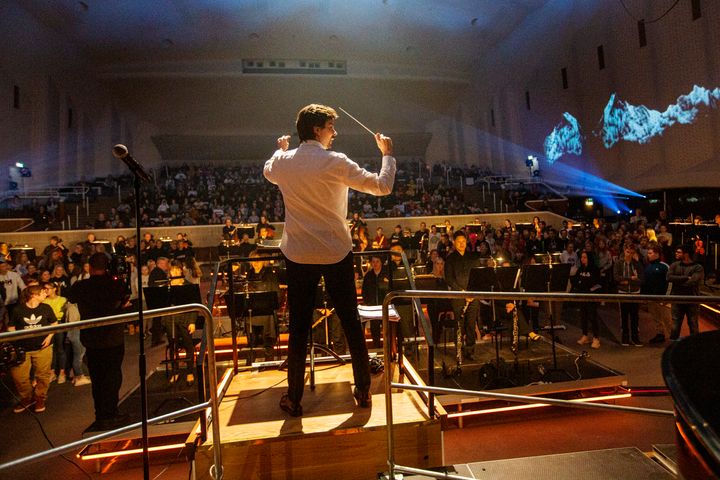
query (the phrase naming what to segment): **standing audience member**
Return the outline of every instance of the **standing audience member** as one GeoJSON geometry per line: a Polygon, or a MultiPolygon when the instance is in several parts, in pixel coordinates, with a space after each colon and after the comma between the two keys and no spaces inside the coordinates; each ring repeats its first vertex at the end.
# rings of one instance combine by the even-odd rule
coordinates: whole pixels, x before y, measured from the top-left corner
{"type": "MultiPolygon", "coordinates": [[[[668,265],[660,260],[662,252],[662,247],[657,244],[649,245],[648,252],[648,256],[649,264],[645,267],[641,288],[641,294],[648,295],[666,295],[668,288],[667,274],[669,269],[668,265]]],[[[671,320],[670,309],[665,305],[660,302],[650,302],[648,305],[648,312],[651,318],[655,321],[656,329],[656,335],[648,343],[655,344],[664,343],[666,339],[670,337],[671,329],[671,320]]]]}
{"type": "MultiPolygon", "coordinates": [[[[127,419],[127,415],[121,415],[118,410],[119,392],[122,382],[122,363],[124,355],[124,324],[106,326],[81,330],[80,335],[81,340],[86,349],[87,363],[91,379],[96,421],[90,428],[97,430],[110,430],[123,424],[127,419]]],[[[120,314],[127,299],[126,289],[122,282],[113,278],[108,272],[108,257],[103,253],[95,253],[89,258],[91,278],[74,283],[69,292],[68,301],[77,304],[81,319],[86,320],[120,314]]]]}
{"type": "MultiPolygon", "coordinates": [[[[14,409],[14,413],[21,413],[34,404],[35,413],[45,412],[51,373],[51,367],[53,355],[53,334],[48,334],[14,342],[15,346],[25,351],[25,361],[9,370],[11,374],[19,396],[19,402],[14,409]],[[36,382],[34,389],[30,378],[31,368],[33,369],[36,382]]],[[[39,285],[32,285],[23,290],[22,299],[13,310],[10,319],[9,331],[39,328],[44,326],[55,325],[57,321],[51,307],[43,303],[47,295],[45,290],[39,285]]]]}
{"type": "MultiPolygon", "coordinates": [[[[614,278],[619,294],[639,294],[642,280],[641,276],[642,272],[641,267],[635,245],[629,244],[624,247],[624,253],[623,258],[616,261],[614,267],[614,278]]],[[[639,303],[620,302],[621,324],[621,346],[628,346],[632,345],[642,347],[639,337],[639,303]]]]}
{"type": "Polygon", "coordinates": [[[19,298],[19,294],[26,286],[20,275],[10,269],[10,265],[4,257],[0,256],[0,288],[4,288],[4,302],[7,312],[10,317],[12,316],[12,312],[18,303],[19,298]]]}
{"type": "MultiPolygon", "coordinates": [[[[66,373],[65,368],[66,362],[65,339],[66,335],[64,331],[54,334],[53,343],[53,351],[52,370],[50,382],[57,380],[58,385],[66,382],[66,373]]],[[[51,307],[58,323],[65,323],[65,311],[67,302],[66,298],[59,295],[57,286],[52,281],[41,285],[46,293],[46,297],[43,302],[51,307]]]]}
{"type": "MultiPolygon", "coordinates": [[[[676,261],[670,265],[667,276],[667,280],[672,283],[671,295],[685,295],[695,296],[699,295],[699,287],[704,278],[704,270],[702,266],[692,260],[692,249],[687,245],[682,245],[676,249],[676,261]]],[[[671,340],[678,340],[684,319],[686,316],[691,335],[699,333],[698,322],[698,304],[673,303],[671,309],[673,325],[670,337],[671,340]]]]}
{"type": "MultiPolygon", "coordinates": [[[[601,288],[601,279],[599,271],[594,262],[592,256],[589,252],[583,251],[580,255],[580,260],[575,275],[571,277],[572,287],[572,293],[600,293],[601,288]]],[[[582,331],[583,335],[576,343],[583,345],[591,344],[592,349],[600,349],[599,328],[599,322],[597,312],[598,303],[594,302],[578,302],[580,314],[582,331]],[[588,334],[588,322],[592,331],[592,342],[588,334]]]]}

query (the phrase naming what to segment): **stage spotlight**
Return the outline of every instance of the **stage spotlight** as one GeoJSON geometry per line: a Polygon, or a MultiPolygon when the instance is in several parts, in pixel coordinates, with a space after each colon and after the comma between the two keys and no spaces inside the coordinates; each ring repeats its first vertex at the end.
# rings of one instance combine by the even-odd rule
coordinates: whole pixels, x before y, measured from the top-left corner
{"type": "Polygon", "coordinates": [[[617,215],[618,214],[621,214],[621,210],[616,210],[617,215]]]}
{"type": "Polygon", "coordinates": [[[24,168],[24,163],[20,162],[16,162],[15,165],[16,168],[24,168]]]}
{"type": "Polygon", "coordinates": [[[586,198],[585,202],[585,206],[588,207],[592,207],[594,204],[594,199],[592,198],[586,198]]]}
{"type": "Polygon", "coordinates": [[[540,177],[540,170],[539,165],[538,158],[532,155],[528,155],[525,164],[529,171],[530,177],[540,177]]]}

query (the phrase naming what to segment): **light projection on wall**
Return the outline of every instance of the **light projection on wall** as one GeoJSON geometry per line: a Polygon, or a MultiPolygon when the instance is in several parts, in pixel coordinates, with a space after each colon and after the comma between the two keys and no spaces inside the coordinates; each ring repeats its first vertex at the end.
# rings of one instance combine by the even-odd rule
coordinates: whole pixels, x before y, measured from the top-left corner
{"type": "Polygon", "coordinates": [[[689,94],[680,96],[674,104],[669,105],[664,112],[653,110],[641,105],[635,106],[616,98],[616,94],[612,95],[604,111],[602,129],[599,133],[606,148],[610,148],[620,140],[644,144],[649,142],[653,137],[662,135],[666,129],[676,124],[690,124],[694,122],[699,112],[699,107],[709,107],[716,108],[720,97],[720,87],[711,90],[695,85],[693,89],[689,94]]]}
{"type": "Polygon", "coordinates": [[[549,163],[553,163],[565,154],[569,154],[582,155],[582,137],[580,131],[580,127],[577,119],[565,111],[563,121],[554,128],[550,135],[545,139],[544,146],[546,157],[549,163]]]}
{"type": "MultiPolygon", "coordinates": [[[[618,98],[616,94],[612,94],[604,110],[601,129],[592,134],[601,138],[605,147],[609,149],[621,140],[645,145],[654,137],[662,135],[666,129],[676,124],[691,124],[696,120],[701,108],[716,108],[720,102],[720,88],[710,89],[695,85],[690,93],[678,97],[675,103],[670,105],[663,111],[654,110],[642,105],[636,106],[618,98]]],[[[566,112],[564,118],[545,139],[544,145],[547,161],[551,164],[566,154],[582,155],[582,138],[578,120],[566,112]]]]}

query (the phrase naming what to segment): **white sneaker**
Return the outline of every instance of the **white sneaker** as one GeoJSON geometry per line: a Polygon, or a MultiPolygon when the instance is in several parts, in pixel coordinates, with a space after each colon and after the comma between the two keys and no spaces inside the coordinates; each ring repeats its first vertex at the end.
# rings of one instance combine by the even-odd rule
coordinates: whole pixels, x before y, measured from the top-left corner
{"type": "Polygon", "coordinates": [[[59,384],[63,384],[67,381],[65,373],[61,371],[57,378],[57,383],[59,384]]]}
{"type": "Polygon", "coordinates": [[[91,383],[91,379],[88,376],[84,375],[80,375],[75,377],[74,382],[73,382],[75,387],[86,385],[91,383]]]}
{"type": "Polygon", "coordinates": [[[582,345],[586,345],[592,343],[587,335],[583,335],[577,342],[577,344],[582,345]]]}
{"type": "Polygon", "coordinates": [[[595,349],[599,349],[601,345],[600,346],[600,342],[599,338],[595,337],[592,341],[591,348],[595,349]]]}

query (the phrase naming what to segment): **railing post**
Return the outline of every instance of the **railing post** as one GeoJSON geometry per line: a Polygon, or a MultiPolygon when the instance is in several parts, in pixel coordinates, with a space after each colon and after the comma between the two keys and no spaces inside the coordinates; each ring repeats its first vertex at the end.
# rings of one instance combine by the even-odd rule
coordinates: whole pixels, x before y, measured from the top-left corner
{"type": "Polygon", "coordinates": [[[391,343],[394,339],[389,334],[389,304],[392,299],[392,292],[386,296],[382,306],[382,324],[384,339],[383,343],[384,361],[385,391],[386,414],[387,432],[387,445],[388,457],[389,479],[394,480],[394,467],[395,463],[394,452],[393,411],[392,406],[392,389],[391,391],[392,378],[394,374],[392,364],[392,354],[391,343]]]}

